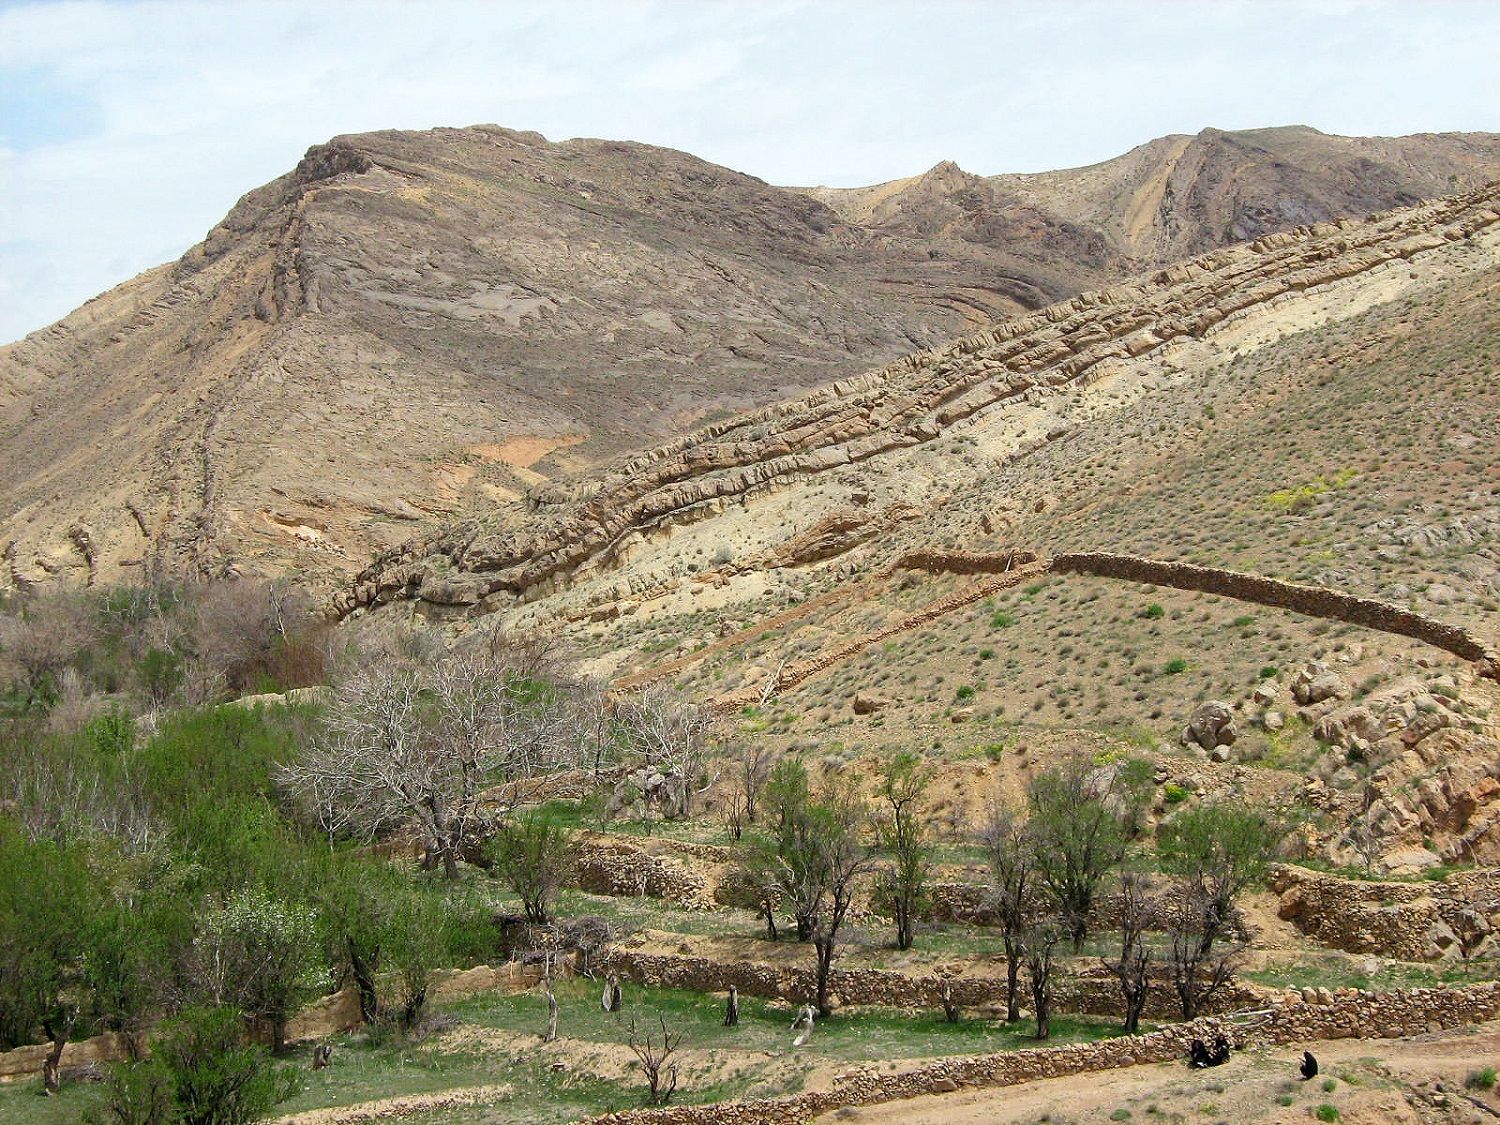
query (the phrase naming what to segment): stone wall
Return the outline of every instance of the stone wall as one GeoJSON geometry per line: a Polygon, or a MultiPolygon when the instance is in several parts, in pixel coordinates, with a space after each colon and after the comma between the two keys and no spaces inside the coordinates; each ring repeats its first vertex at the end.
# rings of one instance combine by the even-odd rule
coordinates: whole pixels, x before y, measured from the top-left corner
{"type": "MultiPolygon", "coordinates": [[[[591,893],[618,896],[642,896],[660,899],[688,908],[709,909],[715,908],[718,880],[681,859],[654,854],[641,847],[616,838],[583,836],[579,841],[580,850],[576,867],[575,882],[578,888],[591,893]]],[[[726,863],[728,858],[715,855],[709,863],[726,863]]]]}
{"type": "MultiPolygon", "coordinates": [[[[732,985],[745,995],[802,1003],[814,996],[815,980],[810,945],[805,963],[790,965],[751,961],[733,961],[691,954],[650,952],[624,945],[612,946],[600,960],[601,969],[648,987],[671,987],[702,992],[724,992],[732,985]]],[[[945,986],[959,1006],[971,1009],[1004,1005],[1003,966],[997,963],[993,975],[964,975],[961,968],[949,974],[916,975],[873,968],[833,968],[830,978],[831,991],[841,1006],[939,1007],[945,986]]],[[[1092,968],[1081,975],[1059,975],[1056,1000],[1059,1010],[1087,1014],[1116,1016],[1123,1010],[1116,981],[1092,968]]],[[[1238,983],[1223,992],[1214,1010],[1230,1010],[1263,1002],[1269,994],[1247,983],[1238,983]]],[[[1179,1014],[1176,997],[1167,984],[1159,983],[1153,986],[1145,1012],[1150,1019],[1172,1019],[1179,1014]]]]}
{"type": "Polygon", "coordinates": [[[1379,631],[1411,637],[1450,652],[1465,660],[1482,662],[1481,673],[1495,679],[1499,675],[1496,654],[1486,643],[1461,627],[1450,625],[1383,601],[1346,594],[1321,587],[1304,585],[1223,569],[1097,552],[1059,554],[1052,561],[1053,570],[1113,578],[1215,594],[1240,600],[1282,608],[1310,616],[1343,621],[1379,631]]]}
{"type": "Polygon", "coordinates": [[[1270,872],[1270,888],[1281,896],[1279,917],[1294,923],[1302,932],[1331,947],[1354,953],[1368,953],[1408,961],[1427,961],[1468,956],[1493,943],[1492,935],[1500,926],[1500,870],[1479,870],[1458,873],[1445,880],[1416,882],[1354,880],[1290,865],[1278,865],[1270,872]]]}
{"type": "Polygon", "coordinates": [[[1292,993],[1254,1016],[1230,1022],[1211,1018],[1167,1027],[1151,1033],[1091,1043],[940,1060],[892,1075],[860,1069],[840,1076],[828,1090],[746,1102],[627,1111],[593,1118],[594,1125],[797,1125],[846,1106],[862,1106],[969,1088],[995,1087],[1135,1065],[1184,1059],[1192,1039],[1210,1040],[1221,1032],[1236,1046],[1298,1043],[1337,1038],[1392,1038],[1485,1022],[1500,1016],[1500,985],[1488,984],[1462,989],[1421,989],[1374,993],[1348,990],[1307,999],[1292,993]]]}

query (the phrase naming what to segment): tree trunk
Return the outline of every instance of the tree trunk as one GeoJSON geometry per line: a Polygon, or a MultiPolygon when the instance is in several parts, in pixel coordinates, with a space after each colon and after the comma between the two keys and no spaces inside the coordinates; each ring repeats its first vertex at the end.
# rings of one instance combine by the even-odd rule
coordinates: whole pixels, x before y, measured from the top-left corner
{"type": "Polygon", "coordinates": [[[831,1008],[828,1002],[829,982],[835,945],[832,937],[819,936],[814,939],[816,954],[816,1005],[819,1015],[825,1018],[831,1015],[831,1008]]]}
{"type": "Polygon", "coordinates": [[[763,914],[767,925],[768,939],[774,942],[778,940],[778,932],[775,917],[774,908],[770,902],[765,902],[762,906],[763,914]]]}
{"type": "MultiPolygon", "coordinates": [[[[371,960],[361,955],[353,936],[345,936],[353,977],[359,995],[361,1022],[368,1024],[374,1023],[378,1017],[378,993],[371,960]]],[[[372,959],[379,956],[377,949],[372,955],[372,959]]]]}
{"type": "Polygon", "coordinates": [[[914,928],[912,912],[908,905],[904,903],[897,903],[895,907],[897,930],[897,948],[903,951],[908,950],[912,947],[914,940],[914,928]]]}
{"type": "Polygon", "coordinates": [[[1012,1023],[1020,1022],[1020,1007],[1019,1003],[1020,987],[1021,951],[1014,939],[1008,936],[1005,941],[1007,968],[1006,996],[1007,1010],[1006,1021],[1012,1023]]]}
{"type": "Polygon", "coordinates": [[[1046,976],[1033,979],[1032,989],[1036,1023],[1036,1039],[1041,1040],[1049,1039],[1050,1034],[1050,985],[1046,976]]]}
{"type": "Polygon", "coordinates": [[[723,1023],[724,1027],[737,1027],[739,1020],[739,1001],[736,987],[730,986],[723,1023]]]}
{"type": "Polygon", "coordinates": [[[74,1024],[74,1015],[70,1013],[61,1019],[44,1021],[43,1029],[52,1045],[43,1063],[43,1088],[47,1095],[56,1095],[60,1090],[60,1066],[62,1057],[74,1024]]]}

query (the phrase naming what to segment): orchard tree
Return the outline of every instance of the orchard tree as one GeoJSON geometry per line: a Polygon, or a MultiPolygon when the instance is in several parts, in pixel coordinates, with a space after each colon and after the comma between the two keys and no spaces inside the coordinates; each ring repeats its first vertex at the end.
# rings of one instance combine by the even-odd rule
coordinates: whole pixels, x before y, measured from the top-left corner
{"type": "Polygon", "coordinates": [[[500,827],[485,849],[495,872],[519,896],[527,920],[535,925],[550,922],[552,905],[558,893],[577,864],[578,850],[569,832],[537,810],[531,810],[500,827]]]}
{"type": "Polygon", "coordinates": [[[300,759],[282,769],[279,777],[330,835],[350,834],[367,839],[411,825],[424,845],[428,866],[441,866],[449,877],[457,877],[457,860],[483,836],[494,801],[505,796],[507,784],[575,765],[580,751],[574,712],[566,685],[536,677],[532,650],[495,647],[425,661],[392,659],[368,663],[339,684],[322,733],[300,759]]]}
{"type": "Polygon", "coordinates": [[[1229,802],[1197,806],[1177,814],[1158,831],[1158,849],[1164,869],[1179,877],[1183,893],[1181,905],[1169,914],[1169,967],[1184,1017],[1194,1019],[1232,978],[1243,953],[1234,942],[1237,897],[1260,878],[1285,833],[1285,825],[1269,813],[1242,804],[1229,802]]]}
{"type": "Polygon", "coordinates": [[[1128,843],[1129,813],[1122,770],[1097,768],[1089,756],[1079,753],[1061,766],[1034,777],[1029,794],[1030,815],[1029,826],[1040,885],[1051,899],[1068,930],[1075,953],[1080,951],[1088,932],[1090,912],[1102,883],[1121,863],[1128,843]]]}
{"type": "Polygon", "coordinates": [[[1006,1005],[1008,1022],[1014,1023],[1020,1020],[1020,975],[1024,960],[1026,932],[1037,916],[1037,866],[1033,841],[1023,817],[1012,808],[997,802],[992,807],[982,835],[990,866],[992,899],[998,918],[1007,967],[1006,1005]]]}
{"type": "Polygon", "coordinates": [[[877,888],[878,900],[889,909],[896,925],[897,947],[902,950],[910,949],[913,943],[916,917],[926,903],[931,869],[932,849],[928,824],[922,802],[931,778],[931,771],[915,753],[903,752],[895,755],[884,766],[879,793],[886,807],[878,825],[880,842],[891,855],[891,867],[882,873],[877,888]]]}

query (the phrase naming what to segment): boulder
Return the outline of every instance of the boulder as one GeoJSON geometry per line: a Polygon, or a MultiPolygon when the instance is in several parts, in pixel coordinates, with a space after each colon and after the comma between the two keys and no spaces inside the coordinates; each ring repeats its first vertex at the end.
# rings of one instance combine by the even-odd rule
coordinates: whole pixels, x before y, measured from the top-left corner
{"type": "Polygon", "coordinates": [[[889,704],[888,700],[865,694],[861,692],[855,694],[851,702],[851,708],[856,715],[869,715],[877,712],[889,704]]]}
{"type": "Polygon", "coordinates": [[[1292,694],[1298,703],[1306,706],[1332,699],[1348,698],[1351,693],[1348,683],[1336,673],[1319,664],[1315,664],[1297,673],[1291,684],[1292,694]]]}
{"type": "MultiPolygon", "coordinates": [[[[1182,736],[1182,743],[1186,746],[1195,745],[1211,752],[1220,747],[1231,745],[1236,741],[1237,735],[1231,708],[1224,701],[1214,700],[1204,703],[1194,711],[1182,736]]],[[[1227,760],[1227,755],[1216,760],[1227,760]]]]}

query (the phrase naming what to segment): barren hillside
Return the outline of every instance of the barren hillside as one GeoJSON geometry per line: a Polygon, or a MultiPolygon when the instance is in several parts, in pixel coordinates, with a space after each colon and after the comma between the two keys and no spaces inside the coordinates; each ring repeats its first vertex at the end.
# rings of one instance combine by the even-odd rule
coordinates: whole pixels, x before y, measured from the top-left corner
{"type": "Polygon", "coordinates": [[[1360,213],[1469,184],[1497,169],[1494,138],[1446,136],[1364,141],[1291,130],[1164,139],[1093,170],[985,180],[946,164],[910,182],[817,200],[669,150],[605,141],[547,142],[538,135],[482,127],[347,137],[313,148],[294,172],[249,194],[194,250],[95,299],[64,320],[0,351],[0,447],[8,471],[0,499],[0,586],[105,582],[149,572],[210,574],[292,568],[317,581],[360,570],[371,555],[448,521],[518,500],[528,488],[741,410],[780,400],[1124,276],[1136,266],[1333,214],[1360,213]]]}

